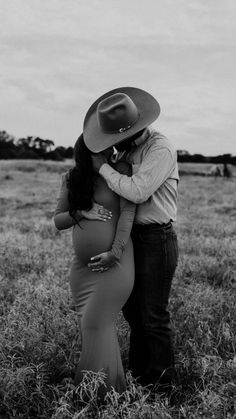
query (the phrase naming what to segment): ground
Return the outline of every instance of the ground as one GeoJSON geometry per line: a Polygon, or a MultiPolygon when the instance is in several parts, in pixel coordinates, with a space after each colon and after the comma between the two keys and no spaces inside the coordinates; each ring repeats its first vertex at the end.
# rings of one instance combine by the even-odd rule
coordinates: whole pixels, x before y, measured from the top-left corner
{"type": "MultiPolygon", "coordinates": [[[[0,161],[0,319],[0,418],[52,418],[56,419],[79,418],[217,418],[235,419],[236,375],[235,333],[236,329],[235,293],[236,251],[236,167],[232,168],[234,176],[229,179],[204,176],[208,165],[180,164],[181,181],[179,187],[178,221],[175,226],[179,240],[179,262],[172,288],[170,310],[175,336],[176,365],[178,378],[172,399],[148,401],[146,390],[135,385],[130,377],[127,393],[121,397],[116,394],[110,394],[106,405],[100,406],[95,402],[96,380],[89,379],[84,383],[90,396],[90,403],[78,402],[79,388],[75,397],[71,378],[80,353],[80,339],[76,314],[73,308],[68,282],[68,274],[72,256],[71,230],[59,232],[55,229],[52,218],[59,189],[61,175],[73,162],[13,161],[0,161]]],[[[121,314],[117,323],[123,362],[127,366],[128,328],[121,314]]]]}

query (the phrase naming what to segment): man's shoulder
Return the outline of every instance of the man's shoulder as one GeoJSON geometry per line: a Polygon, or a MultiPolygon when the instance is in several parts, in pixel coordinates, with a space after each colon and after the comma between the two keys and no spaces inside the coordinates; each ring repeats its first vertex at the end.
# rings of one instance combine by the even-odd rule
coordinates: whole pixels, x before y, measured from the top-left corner
{"type": "Polygon", "coordinates": [[[147,138],[146,145],[147,148],[151,147],[153,149],[159,150],[164,148],[169,150],[171,153],[172,154],[176,154],[176,151],[171,141],[164,135],[152,127],[150,127],[149,130],[149,134],[147,138]]]}

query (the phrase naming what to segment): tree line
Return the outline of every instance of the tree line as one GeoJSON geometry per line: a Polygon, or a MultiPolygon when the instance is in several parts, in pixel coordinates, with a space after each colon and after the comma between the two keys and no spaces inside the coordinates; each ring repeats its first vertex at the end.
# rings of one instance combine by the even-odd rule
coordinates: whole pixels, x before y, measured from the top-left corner
{"type": "Polygon", "coordinates": [[[180,162],[203,163],[224,164],[229,164],[236,165],[236,156],[232,156],[232,154],[225,154],[213,156],[205,156],[201,154],[190,154],[188,151],[184,150],[177,150],[178,160],[180,162]]]}
{"type": "MultiPolygon", "coordinates": [[[[0,131],[0,159],[44,159],[61,161],[67,158],[73,158],[73,147],[55,146],[54,142],[51,140],[33,136],[29,136],[25,138],[21,138],[17,139],[5,131],[0,131]]],[[[191,154],[185,150],[177,150],[178,160],[180,162],[208,163],[223,164],[231,164],[236,165],[236,156],[232,156],[231,154],[226,154],[215,156],[205,156],[201,154],[191,154]]]]}
{"type": "Polygon", "coordinates": [[[17,139],[5,131],[0,131],[0,159],[43,159],[61,161],[67,158],[73,158],[73,147],[55,146],[54,142],[51,140],[33,136],[29,136],[25,138],[21,138],[17,139]]]}

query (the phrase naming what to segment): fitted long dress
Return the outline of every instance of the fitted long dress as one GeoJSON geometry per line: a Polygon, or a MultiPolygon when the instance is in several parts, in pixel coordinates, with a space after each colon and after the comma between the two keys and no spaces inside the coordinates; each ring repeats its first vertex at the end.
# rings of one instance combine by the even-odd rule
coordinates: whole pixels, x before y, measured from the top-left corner
{"type": "MultiPolygon", "coordinates": [[[[75,254],[70,274],[70,285],[75,305],[80,318],[82,337],[82,348],[79,365],[76,372],[75,383],[78,384],[82,379],[85,370],[96,372],[103,371],[106,375],[105,383],[106,389],[100,388],[100,395],[102,396],[113,387],[119,392],[125,391],[126,386],[124,372],[121,359],[116,329],[116,320],[119,312],[127,300],[132,290],[134,281],[134,263],[132,242],[130,236],[135,210],[134,204],[120,197],[111,190],[99,175],[95,183],[94,200],[112,212],[112,219],[105,221],[90,220],[83,218],[73,229],[72,239],[75,254]],[[108,270],[103,272],[94,272],[87,266],[91,257],[110,250],[120,258],[118,262],[108,270]]],[[[66,183],[66,175],[63,175],[60,196],[55,214],[69,210],[68,197],[68,191],[66,183]]],[[[124,167],[119,170],[124,172],[124,167]]]]}

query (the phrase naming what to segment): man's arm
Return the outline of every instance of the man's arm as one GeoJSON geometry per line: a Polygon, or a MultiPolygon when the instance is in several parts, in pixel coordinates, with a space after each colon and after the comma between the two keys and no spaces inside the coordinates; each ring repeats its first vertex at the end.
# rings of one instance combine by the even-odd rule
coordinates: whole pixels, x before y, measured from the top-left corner
{"type": "Polygon", "coordinates": [[[149,148],[139,168],[138,172],[132,175],[131,177],[121,174],[106,163],[100,167],[99,174],[104,178],[111,189],[119,195],[137,204],[145,202],[166,180],[174,169],[176,162],[176,156],[167,148],[157,148],[155,145],[149,148]]]}

